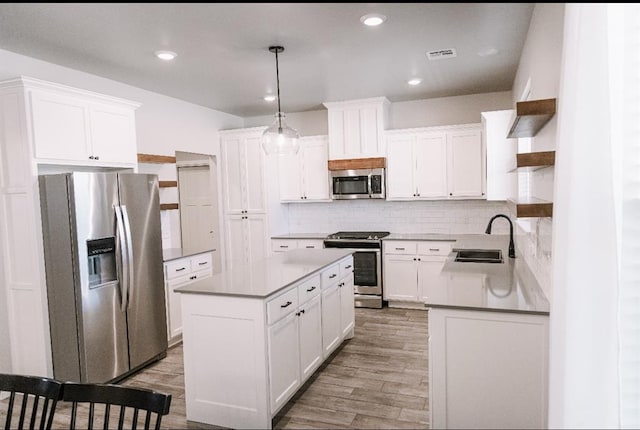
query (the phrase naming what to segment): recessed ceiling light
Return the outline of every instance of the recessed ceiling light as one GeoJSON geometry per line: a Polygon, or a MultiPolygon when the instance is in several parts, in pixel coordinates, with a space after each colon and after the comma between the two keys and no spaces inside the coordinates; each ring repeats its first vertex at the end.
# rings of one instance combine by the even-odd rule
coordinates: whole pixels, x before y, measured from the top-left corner
{"type": "Polygon", "coordinates": [[[264,100],[268,102],[272,102],[276,100],[278,98],[274,95],[265,95],[264,98],[264,100]]]}
{"type": "Polygon", "coordinates": [[[381,14],[366,14],[361,17],[360,20],[362,23],[368,26],[377,26],[381,24],[385,21],[386,21],[386,16],[385,16],[381,14]]]}
{"type": "Polygon", "coordinates": [[[414,78],[407,81],[408,84],[414,86],[420,84],[422,81],[422,79],[418,78],[414,78]]]}
{"type": "Polygon", "coordinates": [[[158,58],[167,61],[173,60],[177,55],[175,52],[162,50],[160,51],[156,51],[155,54],[158,58]]]}
{"type": "Polygon", "coordinates": [[[478,55],[482,57],[490,56],[494,55],[498,53],[498,51],[497,49],[492,47],[488,47],[478,51],[477,55],[478,55]]]}

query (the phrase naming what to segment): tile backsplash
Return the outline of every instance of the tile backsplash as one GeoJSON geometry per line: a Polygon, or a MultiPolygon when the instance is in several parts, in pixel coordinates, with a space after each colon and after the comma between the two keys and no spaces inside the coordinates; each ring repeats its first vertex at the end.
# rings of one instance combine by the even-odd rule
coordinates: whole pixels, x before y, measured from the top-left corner
{"type": "MultiPolygon", "coordinates": [[[[461,200],[449,201],[413,201],[409,202],[378,200],[355,200],[351,201],[336,201],[324,203],[290,203],[289,208],[289,225],[290,233],[331,233],[339,231],[388,231],[394,233],[421,233],[470,234],[482,234],[492,216],[499,213],[509,214],[506,203],[499,201],[461,200]]],[[[499,234],[508,234],[509,226],[506,220],[495,220],[492,232],[499,234]]]]}

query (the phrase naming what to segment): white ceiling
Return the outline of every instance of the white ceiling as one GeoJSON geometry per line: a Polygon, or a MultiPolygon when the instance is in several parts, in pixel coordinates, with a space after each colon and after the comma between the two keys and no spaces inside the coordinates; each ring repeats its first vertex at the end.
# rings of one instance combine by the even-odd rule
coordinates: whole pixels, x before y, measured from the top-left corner
{"type": "Polygon", "coordinates": [[[385,96],[392,102],[511,90],[533,9],[534,3],[158,3],[1,3],[0,8],[0,48],[90,73],[243,117],[274,114],[277,106],[262,99],[265,93],[276,93],[275,55],[267,50],[270,45],[283,45],[285,50],[279,57],[281,100],[284,113],[321,109],[323,102],[385,96]],[[387,21],[379,27],[366,27],[360,23],[360,16],[374,12],[386,15],[387,21]],[[457,50],[457,58],[429,61],[425,52],[450,48],[457,50]],[[161,49],[176,51],[179,56],[172,62],[163,62],[152,54],[161,49]],[[497,55],[481,57],[477,52],[489,48],[498,49],[497,55]],[[412,77],[422,77],[423,83],[413,88],[405,82],[412,77]]]}

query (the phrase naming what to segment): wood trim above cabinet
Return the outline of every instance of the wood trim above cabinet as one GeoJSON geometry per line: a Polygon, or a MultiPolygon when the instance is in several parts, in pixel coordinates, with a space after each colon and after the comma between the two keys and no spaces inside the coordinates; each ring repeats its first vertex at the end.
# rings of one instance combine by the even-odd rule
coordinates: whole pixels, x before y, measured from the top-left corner
{"type": "Polygon", "coordinates": [[[328,160],[328,170],[334,171],[337,170],[352,170],[365,169],[386,168],[386,158],[382,157],[378,157],[374,158],[366,158],[350,159],[328,160]]]}
{"type": "Polygon", "coordinates": [[[556,114],[556,98],[546,99],[517,102],[516,107],[515,117],[507,137],[512,138],[532,137],[556,114]]]}
{"type": "Polygon", "coordinates": [[[137,158],[138,162],[143,163],[171,164],[176,163],[176,156],[166,156],[162,155],[148,154],[138,153],[137,158]]]}

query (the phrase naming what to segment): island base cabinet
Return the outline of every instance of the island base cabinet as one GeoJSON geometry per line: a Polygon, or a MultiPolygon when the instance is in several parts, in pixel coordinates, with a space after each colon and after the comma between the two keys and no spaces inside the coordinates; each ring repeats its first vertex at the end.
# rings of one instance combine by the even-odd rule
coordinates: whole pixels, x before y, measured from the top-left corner
{"type": "Polygon", "coordinates": [[[428,308],[429,333],[429,393],[431,417],[431,428],[530,428],[546,428],[547,418],[548,336],[548,315],[473,311],[442,308],[428,308]]]}
{"type": "Polygon", "coordinates": [[[259,299],[193,294],[182,294],[184,364],[186,413],[187,420],[218,425],[231,428],[269,428],[271,423],[268,394],[265,389],[268,385],[267,341],[264,323],[266,319],[264,302],[259,299]]]}

